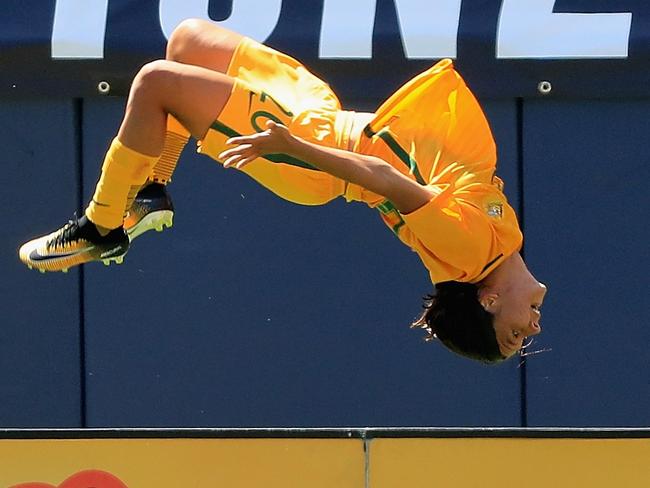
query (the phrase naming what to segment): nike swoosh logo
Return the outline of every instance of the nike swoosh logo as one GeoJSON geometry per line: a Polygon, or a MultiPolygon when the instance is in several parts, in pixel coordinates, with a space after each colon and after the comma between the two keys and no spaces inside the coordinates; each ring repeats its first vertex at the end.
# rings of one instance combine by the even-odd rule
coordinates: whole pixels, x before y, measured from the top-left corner
{"type": "Polygon", "coordinates": [[[37,250],[31,251],[29,255],[29,259],[33,261],[42,261],[62,258],[69,257],[83,253],[91,250],[95,248],[95,246],[90,246],[85,248],[71,252],[63,253],[57,253],[49,254],[44,256],[39,254],[37,250]]]}

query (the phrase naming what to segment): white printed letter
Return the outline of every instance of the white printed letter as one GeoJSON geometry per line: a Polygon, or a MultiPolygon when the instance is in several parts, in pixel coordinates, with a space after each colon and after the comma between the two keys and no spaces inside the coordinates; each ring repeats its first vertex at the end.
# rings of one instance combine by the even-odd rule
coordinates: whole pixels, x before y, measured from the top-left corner
{"type": "MultiPolygon", "coordinates": [[[[273,31],[279,19],[282,0],[232,0],[232,12],[229,18],[223,21],[215,22],[227,28],[250,37],[260,42],[265,41],[273,31]]],[[[181,21],[190,18],[201,18],[207,20],[213,20],[208,16],[209,0],[160,0],[159,8],[160,22],[163,33],[168,38],[181,21]]]]}
{"type": "Polygon", "coordinates": [[[406,57],[410,59],[416,59],[443,58],[448,57],[455,58],[457,54],[457,41],[461,6],[462,0],[446,0],[427,3],[420,0],[395,0],[395,4],[406,57]]]}
{"type": "Polygon", "coordinates": [[[372,57],[372,42],[376,5],[376,0],[324,0],[320,39],[319,58],[361,58],[368,59],[372,57]]]}
{"type": "MultiPolygon", "coordinates": [[[[463,0],[439,0],[435,2],[427,3],[422,0],[395,0],[398,22],[406,57],[411,59],[455,57],[461,4],[463,0]]],[[[373,31],[376,11],[376,0],[324,0],[324,6],[321,30],[319,54],[320,58],[372,58],[373,31]]]]}
{"type": "Polygon", "coordinates": [[[104,58],[104,43],[108,5],[108,0],[57,0],[55,6],[54,19],[51,44],[51,55],[53,59],[70,58],[85,59],[104,58]]]}
{"type": "Polygon", "coordinates": [[[552,13],[556,0],[503,0],[499,21],[497,37],[497,58],[624,58],[628,56],[628,52],[632,13],[552,13]]]}

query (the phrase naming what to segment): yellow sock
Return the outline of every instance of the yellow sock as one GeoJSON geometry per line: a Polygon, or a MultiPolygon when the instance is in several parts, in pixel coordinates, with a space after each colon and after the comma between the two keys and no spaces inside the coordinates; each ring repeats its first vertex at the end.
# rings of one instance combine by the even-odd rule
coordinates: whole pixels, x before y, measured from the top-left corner
{"type": "Polygon", "coordinates": [[[182,126],[178,120],[171,115],[168,115],[167,126],[167,130],[163,150],[159,159],[154,167],[150,180],[157,183],[166,184],[170,181],[179,159],[180,155],[187,143],[190,135],[188,131],[182,126]]]}
{"type": "Polygon", "coordinates": [[[86,216],[96,225],[110,230],[121,226],[126,208],[128,195],[132,186],[140,186],[144,184],[151,173],[152,169],[158,158],[144,155],[125,146],[116,138],[115,138],[105,157],[101,175],[91,202],[85,211],[86,216]]]}

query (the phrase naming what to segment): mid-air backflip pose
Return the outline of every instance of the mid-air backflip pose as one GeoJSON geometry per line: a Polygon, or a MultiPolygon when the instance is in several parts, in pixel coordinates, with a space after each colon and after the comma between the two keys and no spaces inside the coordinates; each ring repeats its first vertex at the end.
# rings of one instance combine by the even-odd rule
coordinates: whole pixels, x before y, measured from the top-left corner
{"type": "Polygon", "coordinates": [[[105,157],[98,185],[84,215],[54,232],[23,244],[18,255],[27,266],[44,271],[61,271],[89,261],[121,262],[133,239],[145,231],[171,225],[173,206],[166,190],[180,154],[190,136],[198,140],[198,151],[219,161],[226,168],[238,168],[284,199],[304,205],[321,205],[341,196],[350,201],[361,201],[378,210],[382,219],[402,242],[417,252],[437,289],[425,299],[425,310],[413,326],[424,328],[428,339],[436,338],[456,353],[486,362],[499,362],[521,350],[524,339],[540,332],[540,308],[547,289],[530,274],[519,253],[523,239],[514,212],[502,194],[502,183],[496,175],[496,149],[488,124],[479,105],[449,60],[443,60],[406,83],[372,114],[344,111],[330,88],[291,57],[205,20],[186,20],[170,36],[165,59],[144,65],[133,81],[122,124],[105,157]]]}

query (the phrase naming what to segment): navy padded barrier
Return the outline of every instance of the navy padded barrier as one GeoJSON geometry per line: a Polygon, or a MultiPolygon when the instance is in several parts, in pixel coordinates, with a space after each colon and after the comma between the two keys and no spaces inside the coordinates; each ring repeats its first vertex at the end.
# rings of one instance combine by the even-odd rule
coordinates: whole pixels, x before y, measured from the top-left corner
{"type": "Polygon", "coordinates": [[[510,204],[518,214],[520,201],[519,189],[520,185],[519,156],[518,140],[517,133],[519,129],[517,118],[517,106],[515,101],[507,100],[486,100],[480,102],[493,133],[497,148],[497,175],[504,181],[504,191],[510,204]]]}
{"type": "Polygon", "coordinates": [[[529,421],[531,426],[648,426],[650,421],[650,383],[648,379],[648,345],[650,341],[647,297],[649,263],[648,184],[650,173],[647,154],[650,102],[646,101],[526,101],[524,114],[525,190],[527,243],[526,252],[533,271],[550,286],[543,314],[543,332],[533,348],[553,348],[549,351],[528,360],[529,421]]]}
{"type": "MultiPolygon", "coordinates": [[[[236,170],[224,171],[215,162],[187,148],[171,187],[177,211],[175,227],[161,234],[149,232],[138,239],[121,267],[86,266],[87,405],[89,426],[367,426],[518,425],[520,417],[520,382],[516,361],[493,368],[460,359],[435,344],[424,344],[421,333],[408,330],[407,324],[420,312],[420,297],[432,289],[419,260],[386,229],[373,210],[340,201],[321,207],[302,207],[281,200],[236,170]]],[[[84,194],[90,198],[102,156],[118,126],[123,108],[123,99],[86,100],[84,115],[84,194]]],[[[514,102],[486,102],[503,157],[503,173],[516,175],[516,112],[514,102]]]]}
{"type": "Polygon", "coordinates": [[[3,275],[0,284],[1,307],[0,360],[0,427],[81,427],[80,349],[79,344],[79,271],[42,276],[37,271],[29,271],[18,259],[17,251],[22,242],[62,226],[77,208],[77,182],[72,100],[3,100],[0,106],[0,145],[3,149],[3,170],[0,174],[0,202],[3,229],[0,233],[0,269],[3,275]]]}

